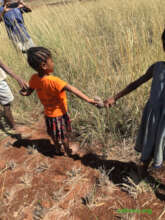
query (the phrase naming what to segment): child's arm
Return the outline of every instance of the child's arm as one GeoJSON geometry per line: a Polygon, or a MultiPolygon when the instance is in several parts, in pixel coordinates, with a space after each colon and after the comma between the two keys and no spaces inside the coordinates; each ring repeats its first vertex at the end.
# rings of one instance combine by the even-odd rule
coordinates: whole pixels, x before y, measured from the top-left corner
{"type": "Polygon", "coordinates": [[[3,11],[2,9],[0,12],[0,21],[3,21],[3,17],[5,13],[4,9],[3,11]]]}
{"type": "Polygon", "coordinates": [[[6,3],[4,3],[4,7],[1,8],[0,13],[0,22],[3,21],[3,17],[5,13],[11,10],[11,9],[7,7],[9,5],[6,3]]]}
{"type": "Polygon", "coordinates": [[[66,90],[74,94],[80,98],[91,104],[97,105],[99,103],[93,99],[91,99],[88,97],[86,95],[76,88],[68,84],[64,87],[64,90],[66,90]]]}
{"type": "Polygon", "coordinates": [[[28,88],[26,89],[22,89],[20,90],[20,94],[23,96],[30,96],[34,90],[35,89],[28,88]]]}
{"type": "Polygon", "coordinates": [[[24,89],[28,88],[28,85],[24,80],[19,77],[14,73],[13,72],[12,70],[11,70],[4,64],[0,61],[0,68],[1,68],[9,75],[16,80],[21,88],[26,88],[24,89]]]}
{"type": "Polygon", "coordinates": [[[124,89],[115,95],[115,96],[108,99],[104,101],[104,104],[106,107],[111,106],[119,99],[124,96],[136,89],[144,83],[148,81],[148,80],[152,78],[153,74],[153,69],[155,65],[153,64],[147,71],[145,74],[138,79],[131,83],[124,89]]]}

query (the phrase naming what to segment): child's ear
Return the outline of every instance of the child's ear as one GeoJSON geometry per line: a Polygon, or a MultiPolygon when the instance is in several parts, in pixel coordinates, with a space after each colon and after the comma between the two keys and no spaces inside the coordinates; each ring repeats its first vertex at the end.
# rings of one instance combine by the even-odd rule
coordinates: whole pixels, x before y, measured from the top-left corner
{"type": "Polygon", "coordinates": [[[41,69],[46,70],[47,68],[47,64],[44,62],[42,62],[41,65],[41,69]]]}

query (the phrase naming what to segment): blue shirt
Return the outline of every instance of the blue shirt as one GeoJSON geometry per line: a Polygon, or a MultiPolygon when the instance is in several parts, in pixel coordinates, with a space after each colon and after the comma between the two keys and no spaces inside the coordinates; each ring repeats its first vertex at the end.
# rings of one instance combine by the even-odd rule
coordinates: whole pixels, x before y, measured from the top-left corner
{"type": "MultiPolygon", "coordinates": [[[[14,8],[9,11],[5,13],[3,17],[7,31],[8,34],[10,39],[17,41],[25,42],[26,41],[30,38],[29,34],[28,34],[24,24],[24,21],[21,10],[18,8],[14,8]]],[[[4,7],[2,5],[0,8],[0,12],[2,12],[4,7]]],[[[2,2],[1,0],[0,2],[2,2]]]]}

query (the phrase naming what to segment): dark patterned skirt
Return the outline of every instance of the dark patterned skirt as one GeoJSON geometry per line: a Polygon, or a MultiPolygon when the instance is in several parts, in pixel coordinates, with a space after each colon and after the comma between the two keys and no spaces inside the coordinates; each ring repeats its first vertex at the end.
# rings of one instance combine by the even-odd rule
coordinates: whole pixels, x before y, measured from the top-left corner
{"type": "Polygon", "coordinates": [[[69,114],[65,114],[65,115],[58,117],[49,117],[45,116],[45,118],[47,130],[48,135],[54,140],[59,141],[59,142],[65,139],[66,138],[67,138],[68,133],[70,133],[72,129],[71,128],[71,124],[70,119],[68,115],[69,114]]]}

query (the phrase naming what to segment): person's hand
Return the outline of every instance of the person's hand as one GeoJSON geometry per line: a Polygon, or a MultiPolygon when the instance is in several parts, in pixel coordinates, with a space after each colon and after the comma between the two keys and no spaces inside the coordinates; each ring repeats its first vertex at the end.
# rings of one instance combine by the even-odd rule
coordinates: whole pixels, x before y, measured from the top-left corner
{"type": "Polygon", "coordinates": [[[4,14],[12,9],[12,8],[7,7],[9,6],[9,3],[7,3],[6,5],[5,3],[3,10],[3,14],[4,14]]]}
{"type": "Polygon", "coordinates": [[[27,94],[27,90],[26,89],[22,89],[18,92],[23,96],[26,96],[27,94]]]}
{"type": "Polygon", "coordinates": [[[96,101],[93,99],[89,99],[86,101],[90,104],[96,104],[96,101]]]}
{"type": "Polygon", "coordinates": [[[28,94],[28,87],[27,89],[23,88],[18,92],[23,96],[27,96],[28,94]]]}
{"type": "Polygon", "coordinates": [[[88,103],[92,104],[99,108],[103,108],[104,106],[104,105],[99,99],[99,101],[95,99],[89,99],[88,103]]]}
{"type": "Polygon", "coordinates": [[[28,87],[29,88],[24,89],[26,88],[22,88],[19,92],[22,96],[30,96],[34,90],[35,89],[32,89],[28,87]]]}
{"type": "Polygon", "coordinates": [[[19,3],[18,8],[22,8],[25,7],[25,3],[23,1],[19,1],[19,3]]]}
{"type": "Polygon", "coordinates": [[[19,78],[16,79],[19,85],[22,89],[27,89],[29,86],[27,82],[19,78]]]}
{"type": "Polygon", "coordinates": [[[32,12],[31,8],[28,7],[23,1],[19,1],[18,9],[19,7],[19,9],[23,9],[23,12],[29,13],[27,12],[32,12]]]}
{"type": "Polygon", "coordinates": [[[107,107],[112,107],[116,102],[114,98],[113,97],[104,101],[104,106],[107,107]]]}
{"type": "Polygon", "coordinates": [[[98,108],[104,108],[105,107],[103,102],[101,98],[99,96],[95,96],[94,99],[96,103],[95,106],[98,108]]]}

